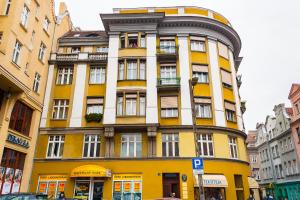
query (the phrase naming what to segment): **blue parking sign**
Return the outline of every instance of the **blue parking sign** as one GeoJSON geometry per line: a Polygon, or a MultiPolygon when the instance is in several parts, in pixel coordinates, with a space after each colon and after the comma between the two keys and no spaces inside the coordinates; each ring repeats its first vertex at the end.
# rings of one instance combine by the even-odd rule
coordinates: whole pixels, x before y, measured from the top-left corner
{"type": "Polygon", "coordinates": [[[201,174],[205,173],[203,171],[203,158],[192,158],[192,164],[193,170],[195,174],[201,174]]]}

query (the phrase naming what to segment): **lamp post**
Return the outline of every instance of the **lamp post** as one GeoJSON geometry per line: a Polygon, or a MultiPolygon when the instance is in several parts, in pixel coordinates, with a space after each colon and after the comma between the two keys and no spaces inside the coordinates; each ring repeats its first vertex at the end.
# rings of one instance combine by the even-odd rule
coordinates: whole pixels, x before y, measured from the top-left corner
{"type": "MultiPolygon", "coordinates": [[[[194,86],[198,83],[198,79],[197,77],[193,77],[193,78],[189,80],[190,97],[191,103],[192,118],[193,124],[194,142],[195,146],[196,156],[199,157],[200,157],[199,145],[198,144],[197,137],[196,120],[195,104],[194,101],[194,92],[193,94],[194,86]]],[[[203,187],[202,174],[198,174],[198,178],[199,194],[199,200],[205,200],[204,189],[203,187]]]]}

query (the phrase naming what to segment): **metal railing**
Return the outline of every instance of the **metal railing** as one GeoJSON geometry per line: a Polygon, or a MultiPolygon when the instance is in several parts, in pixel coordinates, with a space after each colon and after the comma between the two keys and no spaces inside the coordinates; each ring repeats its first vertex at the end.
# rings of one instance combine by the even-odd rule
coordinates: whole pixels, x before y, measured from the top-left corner
{"type": "Polygon", "coordinates": [[[177,78],[158,78],[157,81],[157,86],[161,87],[162,86],[180,86],[180,78],[176,77],[177,78]]]}
{"type": "Polygon", "coordinates": [[[58,61],[77,61],[78,59],[78,53],[69,53],[67,54],[57,54],[56,59],[58,61]]]}
{"type": "Polygon", "coordinates": [[[108,54],[106,53],[99,52],[97,53],[89,53],[88,58],[89,60],[98,61],[103,61],[107,60],[108,54]]]}

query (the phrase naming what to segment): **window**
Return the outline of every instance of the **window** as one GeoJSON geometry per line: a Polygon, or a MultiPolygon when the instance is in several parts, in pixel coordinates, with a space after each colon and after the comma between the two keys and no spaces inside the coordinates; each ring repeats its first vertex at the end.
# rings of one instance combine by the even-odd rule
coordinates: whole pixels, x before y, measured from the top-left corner
{"type": "Polygon", "coordinates": [[[288,137],[289,145],[289,149],[293,149],[293,142],[291,138],[292,137],[288,137]]]}
{"type": "Polygon", "coordinates": [[[3,36],[3,32],[0,32],[0,44],[1,44],[3,36]]]}
{"type": "Polygon", "coordinates": [[[94,67],[90,67],[90,79],[89,83],[92,84],[104,84],[105,82],[105,67],[100,67],[92,66],[94,67]]]}
{"type": "Polygon", "coordinates": [[[218,42],[218,45],[219,55],[227,59],[229,58],[228,48],[225,44],[218,42]]]}
{"type": "Polygon", "coordinates": [[[40,74],[36,73],[35,72],[35,76],[33,86],[33,90],[34,92],[38,92],[40,83],[40,78],[41,78],[40,74]]]}
{"type": "Polygon", "coordinates": [[[175,39],[176,38],[170,37],[171,38],[166,37],[164,38],[160,38],[160,51],[161,53],[174,54],[176,52],[175,39]]]}
{"type": "Polygon", "coordinates": [[[124,80],[124,62],[120,62],[119,65],[119,75],[118,80],[124,80]]]}
{"type": "Polygon", "coordinates": [[[221,70],[221,75],[223,86],[226,87],[231,88],[232,86],[232,84],[231,73],[224,70],[221,70]]]}
{"type": "Polygon", "coordinates": [[[229,141],[230,153],[230,157],[236,159],[238,158],[237,145],[237,141],[235,140],[238,140],[234,137],[229,136],[229,141]]]}
{"type": "Polygon", "coordinates": [[[199,155],[202,156],[209,157],[214,156],[213,144],[212,135],[210,134],[198,134],[198,139],[199,155]]]}
{"type": "Polygon", "coordinates": [[[106,46],[100,46],[102,47],[97,47],[96,50],[96,52],[101,53],[108,53],[108,47],[106,46]]]}
{"type": "Polygon", "coordinates": [[[146,98],[144,96],[140,96],[140,107],[139,111],[141,116],[145,116],[146,112],[146,98]]]}
{"type": "Polygon", "coordinates": [[[137,78],[137,62],[135,61],[128,61],[127,64],[127,79],[130,80],[136,80],[137,78]]]}
{"type": "Polygon", "coordinates": [[[18,64],[19,59],[22,45],[21,44],[19,41],[16,41],[14,48],[13,53],[12,61],[16,64],[18,64]]]}
{"type": "Polygon", "coordinates": [[[130,94],[119,94],[117,98],[117,116],[145,116],[145,111],[146,107],[145,100],[146,102],[145,96],[146,95],[142,93],[136,94],[137,93],[134,93],[130,94]],[[123,105],[123,102],[125,102],[125,105],[123,105]]]}
{"type": "Polygon", "coordinates": [[[56,135],[54,136],[49,136],[48,141],[48,147],[47,154],[47,158],[61,158],[63,154],[64,142],[65,137],[61,135],[56,135]]]}
{"type": "Polygon", "coordinates": [[[25,7],[24,5],[23,10],[21,16],[21,23],[26,29],[27,27],[29,14],[29,10],[26,5],[25,7]]]}
{"type": "Polygon", "coordinates": [[[161,117],[164,118],[174,117],[178,117],[178,97],[176,96],[170,96],[166,97],[161,97],[161,117]]]}
{"type": "Polygon", "coordinates": [[[24,72],[28,77],[29,75],[28,76],[29,69],[29,63],[26,63],[25,67],[24,72]]]}
{"type": "Polygon", "coordinates": [[[46,31],[48,31],[50,23],[50,20],[46,17],[45,17],[43,25],[43,29],[46,31]]]}
{"type": "Polygon", "coordinates": [[[54,99],[53,113],[52,117],[54,118],[52,119],[67,119],[69,104],[69,100],[63,99],[56,99],[55,101],[54,99]]]}
{"type": "Polygon", "coordinates": [[[39,17],[40,6],[38,4],[36,7],[35,14],[35,18],[38,19],[39,17]]]}
{"type": "Polygon", "coordinates": [[[9,13],[10,8],[11,6],[12,0],[6,0],[6,5],[4,15],[8,15],[9,13]]]}
{"type": "Polygon", "coordinates": [[[132,95],[128,94],[130,95],[126,95],[126,114],[127,116],[136,115],[137,111],[136,113],[137,109],[136,111],[137,105],[136,107],[137,102],[136,95],[132,95]]]}
{"type": "Polygon", "coordinates": [[[146,78],[146,62],[144,60],[140,60],[139,72],[139,76],[140,80],[145,80],[146,78]]]}
{"type": "Polygon", "coordinates": [[[38,58],[40,61],[44,61],[45,51],[46,53],[46,47],[44,43],[42,42],[41,42],[39,51],[38,58]]]}
{"type": "Polygon", "coordinates": [[[145,46],[146,48],[146,38],[145,34],[141,34],[140,43],[140,47],[144,48],[145,46]]]}
{"type": "Polygon", "coordinates": [[[32,31],[32,33],[30,41],[30,49],[34,49],[33,48],[34,44],[33,46],[35,37],[35,31],[32,31]]]}
{"type": "Polygon", "coordinates": [[[83,157],[88,158],[92,158],[99,157],[100,155],[100,136],[98,135],[85,135],[84,140],[84,148],[83,157]]]}
{"type": "Polygon", "coordinates": [[[179,135],[177,134],[163,134],[162,137],[162,156],[168,157],[172,157],[179,156],[179,135]]]}
{"type": "Polygon", "coordinates": [[[191,47],[191,51],[198,51],[205,52],[205,38],[198,37],[194,37],[192,35],[190,39],[191,41],[190,40],[191,47]]]}
{"type": "Polygon", "coordinates": [[[60,85],[71,84],[72,84],[73,76],[73,68],[71,67],[59,67],[58,70],[58,72],[56,84],[60,85]]]}
{"type": "Polygon", "coordinates": [[[142,140],[141,134],[123,134],[121,140],[121,157],[141,157],[142,153],[142,145],[141,138],[142,140]]]}
{"type": "Polygon", "coordinates": [[[197,77],[198,79],[198,83],[209,83],[208,72],[208,66],[206,65],[192,65],[193,73],[193,77],[197,77]]]}
{"type": "Polygon", "coordinates": [[[225,106],[226,118],[227,121],[233,122],[237,121],[234,119],[236,118],[235,115],[235,104],[229,102],[225,102],[225,106]]]}
{"type": "Polygon", "coordinates": [[[29,136],[29,134],[31,122],[33,111],[31,108],[24,104],[19,101],[18,100],[15,104],[11,114],[9,126],[10,129],[14,130],[23,134],[27,136],[29,136]]]}
{"type": "Polygon", "coordinates": [[[125,35],[121,35],[120,40],[120,46],[121,48],[125,48],[125,35]]]}
{"type": "Polygon", "coordinates": [[[205,98],[196,98],[194,99],[195,103],[196,116],[200,118],[212,118],[211,109],[211,99],[205,98]]]}
{"type": "Polygon", "coordinates": [[[173,85],[177,83],[176,78],[176,65],[175,63],[173,64],[161,64],[160,67],[160,71],[161,85],[173,85]]]}
{"type": "Polygon", "coordinates": [[[122,116],[123,114],[123,96],[118,96],[117,99],[117,116],[122,116]]]}
{"type": "Polygon", "coordinates": [[[138,34],[128,34],[128,47],[134,48],[138,47],[138,34]]]}
{"type": "Polygon", "coordinates": [[[97,113],[98,114],[103,114],[103,98],[99,97],[89,97],[87,100],[87,114],[97,113]]]}

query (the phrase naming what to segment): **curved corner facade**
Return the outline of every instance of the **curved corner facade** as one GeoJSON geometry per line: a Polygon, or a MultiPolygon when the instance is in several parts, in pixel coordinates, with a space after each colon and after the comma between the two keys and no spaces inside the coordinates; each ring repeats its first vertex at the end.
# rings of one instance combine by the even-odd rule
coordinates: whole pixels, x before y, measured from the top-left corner
{"type": "Polygon", "coordinates": [[[50,65],[43,112],[30,191],[47,193],[52,197],[64,191],[67,197],[94,199],[153,199],[172,196],[183,199],[197,199],[198,183],[193,173],[191,159],[196,156],[195,140],[199,147],[199,155],[204,158],[204,173],[203,180],[206,196],[215,195],[222,195],[224,200],[245,199],[249,196],[248,176],[250,172],[245,144],[246,136],[244,132],[242,113],[243,109],[238,90],[240,83],[237,73],[238,66],[241,60],[239,56],[241,42],[237,33],[223,16],[207,9],[192,7],[114,9],[114,13],[100,15],[106,31],[94,31],[70,32],[59,39],[57,52],[52,54],[49,61],[50,65]],[[194,139],[192,105],[195,105],[196,121],[196,137],[194,139]],[[190,81],[194,77],[198,77],[198,82],[191,88],[190,81]]]}

